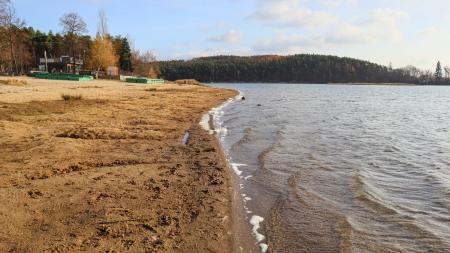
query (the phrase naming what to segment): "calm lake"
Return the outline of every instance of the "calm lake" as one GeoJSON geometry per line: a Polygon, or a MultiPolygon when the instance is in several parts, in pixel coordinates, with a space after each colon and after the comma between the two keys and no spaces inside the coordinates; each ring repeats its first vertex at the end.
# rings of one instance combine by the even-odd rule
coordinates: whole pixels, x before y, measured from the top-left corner
{"type": "Polygon", "coordinates": [[[224,147],[236,172],[239,176],[247,218],[254,228],[262,246],[268,243],[270,252],[450,252],[450,87],[322,85],[268,84],[212,84],[214,86],[239,89],[247,99],[227,105],[216,121],[228,131],[220,133],[224,147]],[[255,217],[264,218],[255,222],[255,217]]]}

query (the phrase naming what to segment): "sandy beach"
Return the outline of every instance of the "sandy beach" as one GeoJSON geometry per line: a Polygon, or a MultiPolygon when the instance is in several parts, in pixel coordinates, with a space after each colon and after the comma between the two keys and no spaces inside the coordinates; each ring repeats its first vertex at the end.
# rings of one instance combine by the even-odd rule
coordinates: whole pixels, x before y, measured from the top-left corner
{"type": "Polygon", "coordinates": [[[205,112],[236,95],[235,91],[199,86],[169,84],[165,85],[149,85],[131,84],[115,81],[102,81],[80,82],[40,80],[25,78],[26,85],[0,85],[0,226],[0,252],[233,252],[232,223],[232,184],[228,167],[217,139],[201,128],[198,123],[205,112]],[[64,95],[81,96],[81,100],[65,101],[60,97],[64,95]],[[181,142],[188,130],[190,134],[186,145],[181,142]]]}

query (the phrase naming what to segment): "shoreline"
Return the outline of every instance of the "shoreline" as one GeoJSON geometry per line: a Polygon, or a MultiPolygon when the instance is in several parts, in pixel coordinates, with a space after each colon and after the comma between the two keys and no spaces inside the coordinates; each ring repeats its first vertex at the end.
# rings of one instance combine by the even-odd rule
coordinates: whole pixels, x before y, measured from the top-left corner
{"type": "Polygon", "coordinates": [[[239,94],[220,105],[220,106],[212,108],[208,113],[204,114],[199,124],[201,127],[211,135],[215,136],[218,144],[221,148],[221,152],[226,162],[231,175],[233,198],[232,197],[233,223],[232,221],[234,237],[234,252],[259,253],[268,251],[268,246],[266,243],[262,242],[266,237],[259,232],[260,224],[264,219],[261,217],[253,215],[251,219],[246,216],[251,213],[247,207],[246,202],[248,199],[242,191],[243,187],[242,178],[238,169],[239,165],[232,163],[232,159],[224,149],[223,145],[223,141],[227,134],[227,129],[222,126],[221,117],[224,114],[223,109],[230,105],[230,104],[239,102],[244,96],[238,89],[239,94]]]}
{"type": "Polygon", "coordinates": [[[253,235],[248,223],[245,219],[245,209],[241,198],[240,179],[233,171],[232,165],[229,162],[220,140],[218,137],[214,124],[214,116],[208,113],[209,117],[208,123],[211,130],[206,129],[201,125],[203,130],[207,131],[209,135],[213,136],[219,148],[219,151],[222,155],[222,159],[225,161],[229,175],[230,182],[231,212],[230,212],[232,220],[231,219],[232,242],[232,252],[249,253],[259,253],[261,252],[256,245],[257,243],[253,235]]]}
{"type": "Polygon", "coordinates": [[[22,87],[0,86],[0,128],[6,135],[0,142],[3,152],[0,156],[0,163],[3,168],[0,177],[0,223],[4,229],[0,233],[0,251],[16,250],[33,252],[52,251],[71,252],[76,251],[103,252],[107,250],[121,252],[232,252],[234,245],[233,230],[234,214],[232,202],[234,191],[232,173],[229,169],[219,141],[214,135],[210,135],[198,125],[202,114],[236,95],[234,91],[203,86],[181,85],[147,86],[126,84],[115,81],[99,81],[82,83],[27,79],[28,84],[22,87]],[[61,93],[82,94],[83,100],[65,102],[60,99],[61,93]],[[187,131],[189,136],[184,138],[187,131]]]}

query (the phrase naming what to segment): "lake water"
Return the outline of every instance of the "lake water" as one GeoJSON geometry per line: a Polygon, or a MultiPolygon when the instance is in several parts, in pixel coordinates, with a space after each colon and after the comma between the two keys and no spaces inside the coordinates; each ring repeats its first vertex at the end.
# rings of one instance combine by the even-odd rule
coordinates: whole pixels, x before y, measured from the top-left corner
{"type": "Polygon", "coordinates": [[[246,100],[237,101],[225,107],[216,119],[216,123],[228,131],[219,132],[225,149],[240,179],[242,198],[245,208],[245,215],[256,233],[260,246],[269,245],[269,252],[450,252],[450,87],[321,85],[269,84],[214,84],[214,86],[238,89],[245,95],[246,100]]]}

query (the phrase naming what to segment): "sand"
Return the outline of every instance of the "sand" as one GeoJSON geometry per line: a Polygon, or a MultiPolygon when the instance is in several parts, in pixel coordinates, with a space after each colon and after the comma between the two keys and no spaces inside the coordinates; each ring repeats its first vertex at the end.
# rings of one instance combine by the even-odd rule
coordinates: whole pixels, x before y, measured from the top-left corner
{"type": "Polygon", "coordinates": [[[18,86],[0,85],[0,252],[233,252],[232,223],[232,198],[233,190],[229,170],[217,139],[199,127],[198,123],[205,112],[237,94],[233,91],[190,85],[152,85],[128,84],[116,81],[102,81],[80,82],[39,80],[23,78],[28,84],[18,86]],[[66,101],[61,100],[61,94],[82,95],[82,100],[66,101]],[[187,130],[190,134],[189,141],[185,146],[182,142],[187,130]]]}

